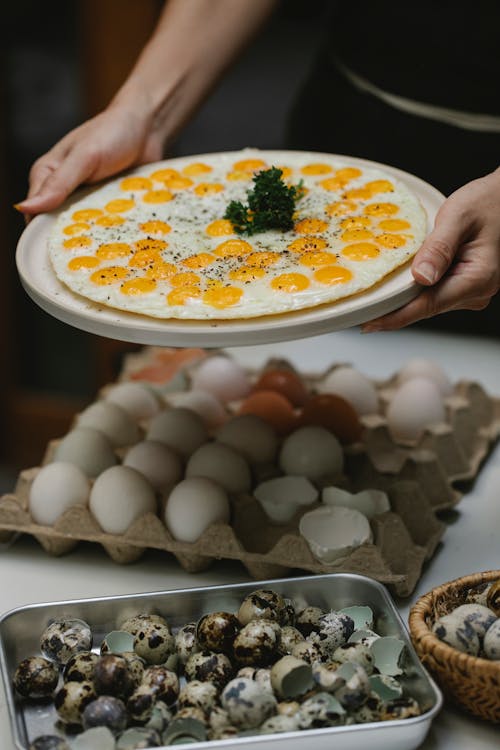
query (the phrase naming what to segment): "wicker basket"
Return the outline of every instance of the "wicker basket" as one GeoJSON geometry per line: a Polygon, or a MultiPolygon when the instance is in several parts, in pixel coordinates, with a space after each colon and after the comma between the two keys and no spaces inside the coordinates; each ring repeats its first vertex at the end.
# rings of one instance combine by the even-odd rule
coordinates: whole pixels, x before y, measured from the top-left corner
{"type": "Polygon", "coordinates": [[[430,631],[436,619],[464,602],[467,592],[471,589],[488,582],[500,579],[500,570],[494,570],[463,577],[441,585],[419,598],[410,611],[409,626],[412,641],[421,660],[438,682],[445,695],[470,713],[482,719],[500,724],[500,662],[472,656],[458,651],[440,640],[430,631]]]}

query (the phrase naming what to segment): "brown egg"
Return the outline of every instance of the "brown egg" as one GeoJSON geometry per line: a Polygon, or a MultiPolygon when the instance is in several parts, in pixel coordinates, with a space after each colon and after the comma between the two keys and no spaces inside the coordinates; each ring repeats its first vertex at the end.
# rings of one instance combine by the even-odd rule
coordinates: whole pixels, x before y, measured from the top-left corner
{"type": "Polygon", "coordinates": [[[240,414],[252,414],[260,417],[273,427],[281,435],[288,434],[296,425],[297,419],[291,403],[286,397],[281,394],[271,390],[260,390],[252,393],[241,403],[238,412],[240,414]]]}
{"type": "Polygon", "coordinates": [[[302,406],[306,401],[308,397],[308,392],[301,378],[292,370],[281,368],[283,369],[271,369],[267,370],[262,373],[253,387],[253,391],[274,391],[279,393],[285,397],[293,406],[302,406]]]}
{"type": "Polygon", "coordinates": [[[349,444],[358,441],[362,435],[363,427],[356,412],[349,402],[334,394],[317,394],[309,398],[303,408],[299,420],[301,425],[311,424],[322,426],[332,431],[342,444],[349,444]]]}

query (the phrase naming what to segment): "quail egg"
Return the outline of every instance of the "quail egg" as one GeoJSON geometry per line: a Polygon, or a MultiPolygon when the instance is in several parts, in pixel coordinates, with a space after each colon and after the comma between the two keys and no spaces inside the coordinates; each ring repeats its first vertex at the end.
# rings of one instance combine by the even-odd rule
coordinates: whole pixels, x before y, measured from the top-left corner
{"type": "Polygon", "coordinates": [[[480,647],[480,640],[478,635],[471,623],[461,617],[457,617],[450,613],[437,619],[432,627],[432,631],[438,638],[459,651],[475,656],[479,655],[480,647]]]}
{"type": "Polygon", "coordinates": [[[346,643],[338,647],[333,654],[333,661],[340,663],[348,662],[352,663],[356,663],[362,666],[368,675],[372,674],[374,667],[374,659],[369,645],[361,641],[360,642],[350,643],[346,643]]]}
{"type": "Polygon", "coordinates": [[[305,636],[307,636],[314,630],[319,630],[320,626],[319,620],[325,613],[321,608],[313,606],[308,606],[299,611],[296,617],[295,627],[305,636]]]}
{"type": "Polygon", "coordinates": [[[260,685],[263,690],[273,693],[273,689],[271,683],[271,670],[268,668],[258,668],[247,666],[238,670],[236,677],[242,677],[252,679],[260,685]]]}
{"type": "Polygon", "coordinates": [[[340,725],[344,723],[346,711],[337,699],[328,693],[320,692],[304,701],[301,705],[297,715],[298,727],[301,729],[308,729],[340,725]]]}
{"type": "Polygon", "coordinates": [[[136,633],[134,643],[134,651],[149,664],[161,664],[165,662],[169,656],[175,652],[175,641],[168,625],[159,623],[145,623],[143,627],[136,633]]]}
{"type": "Polygon", "coordinates": [[[214,706],[219,695],[219,691],[216,686],[209,682],[202,682],[198,680],[192,680],[185,685],[181,690],[178,697],[178,707],[181,709],[187,707],[192,707],[201,709],[204,713],[208,715],[214,706]]]}
{"type": "Polygon", "coordinates": [[[73,654],[82,651],[90,651],[92,647],[93,639],[91,630],[89,625],[82,620],[76,619],[56,619],[46,628],[42,634],[40,642],[40,647],[43,655],[49,659],[54,661],[61,665],[66,663],[73,654]]]}
{"type": "Polygon", "coordinates": [[[158,705],[155,688],[141,683],[131,694],[127,701],[126,707],[129,718],[134,722],[143,723],[149,721],[152,717],[155,706],[158,705]]]}
{"type": "Polygon", "coordinates": [[[112,696],[104,696],[103,694],[88,704],[83,711],[82,716],[82,722],[84,729],[89,729],[93,727],[102,726],[107,727],[115,734],[124,730],[127,725],[127,713],[125,705],[122,700],[112,696]]]}
{"type": "Polygon", "coordinates": [[[274,620],[280,624],[288,624],[289,614],[287,606],[287,601],[279,594],[269,589],[260,589],[254,591],[245,597],[238,611],[238,619],[242,625],[247,625],[250,621],[260,619],[274,620]]]}
{"type": "Polygon", "coordinates": [[[101,695],[111,695],[120,698],[126,698],[132,691],[134,687],[134,680],[130,672],[128,662],[123,656],[114,654],[106,654],[99,659],[94,668],[94,676],[93,680],[95,687],[97,693],[101,695]]]}
{"type": "Polygon", "coordinates": [[[274,696],[268,692],[262,690],[256,682],[247,678],[235,678],[228,683],[222,692],[221,699],[222,706],[227,712],[232,723],[242,729],[251,729],[257,727],[275,713],[277,702],[274,696]]]}
{"type": "Polygon", "coordinates": [[[199,680],[203,682],[212,682],[219,690],[223,688],[232,677],[234,673],[233,667],[231,661],[225,654],[208,651],[201,651],[191,655],[185,665],[185,675],[188,680],[199,680]]]}
{"type": "Polygon", "coordinates": [[[266,619],[260,619],[256,620],[252,620],[243,627],[235,638],[233,644],[233,653],[237,664],[248,665],[262,666],[269,663],[277,653],[280,640],[280,627],[274,620],[266,619]]]}
{"type": "Polygon", "coordinates": [[[154,729],[142,727],[133,727],[126,730],[118,737],[116,745],[116,750],[138,750],[144,748],[159,747],[163,744],[160,734],[154,729]]]}
{"type": "Polygon", "coordinates": [[[43,698],[51,695],[56,687],[59,679],[59,673],[54,663],[42,657],[36,656],[32,656],[21,661],[15,671],[13,679],[14,686],[18,693],[24,697],[29,698],[43,698]]]}
{"type": "Polygon", "coordinates": [[[296,731],[298,728],[298,718],[295,716],[277,715],[269,718],[262,724],[260,730],[262,734],[273,734],[285,732],[296,731]]]}
{"type": "Polygon", "coordinates": [[[62,737],[54,735],[41,735],[33,740],[29,747],[29,750],[70,750],[69,746],[66,741],[62,737]]]}
{"type": "Polygon", "coordinates": [[[64,667],[63,674],[64,681],[74,681],[93,680],[95,666],[99,659],[99,655],[91,651],[84,651],[73,655],[66,663],[64,667]]]}
{"type": "Polygon", "coordinates": [[[331,660],[337,648],[346,642],[354,630],[354,620],[344,613],[332,611],[320,617],[318,623],[319,629],[308,636],[308,639],[317,644],[324,659],[331,660]]]}
{"type": "Polygon", "coordinates": [[[197,641],[196,634],[197,626],[197,622],[191,622],[180,628],[175,635],[175,648],[181,665],[185,665],[191,655],[200,651],[200,647],[197,641]]]}
{"type": "Polygon", "coordinates": [[[303,640],[305,641],[299,642],[292,647],[291,654],[296,657],[312,664],[322,660],[322,654],[319,645],[308,640],[303,640]]]}
{"type": "Polygon", "coordinates": [[[168,706],[174,705],[178,697],[180,688],[179,681],[176,673],[162,665],[153,665],[145,669],[140,686],[149,686],[153,691],[157,700],[161,700],[168,706]]]}
{"type": "Polygon", "coordinates": [[[278,648],[278,653],[282,655],[290,654],[294,646],[305,641],[304,637],[300,631],[292,626],[288,625],[281,628],[280,641],[278,648]]]}
{"type": "Polygon", "coordinates": [[[398,699],[393,700],[386,703],[382,711],[381,718],[383,721],[416,717],[422,713],[418,703],[414,698],[408,697],[403,697],[398,699]]]}
{"type": "Polygon", "coordinates": [[[215,612],[203,616],[198,623],[196,633],[197,640],[202,649],[229,654],[232,652],[233,642],[242,627],[240,622],[234,614],[227,612],[215,612]]]}
{"type": "Polygon", "coordinates": [[[338,675],[345,680],[344,684],[335,691],[335,696],[346,709],[350,711],[358,709],[366,700],[371,691],[371,688],[367,673],[359,664],[351,662],[346,662],[339,667],[337,671],[338,675]]]}
{"type": "Polygon", "coordinates": [[[66,682],[54,695],[54,705],[59,717],[65,724],[72,725],[81,725],[82,714],[87,705],[96,699],[97,696],[93,684],[87,680],[79,682],[66,682]]]}
{"type": "Polygon", "coordinates": [[[500,617],[490,626],[485,635],[483,644],[485,655],[488,659],[497,661],[500,660],[500,617]]]}

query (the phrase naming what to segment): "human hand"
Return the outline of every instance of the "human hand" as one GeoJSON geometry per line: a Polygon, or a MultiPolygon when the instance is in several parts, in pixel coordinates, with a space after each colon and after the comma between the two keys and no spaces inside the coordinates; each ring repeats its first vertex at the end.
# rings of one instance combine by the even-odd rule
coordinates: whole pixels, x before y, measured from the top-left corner
{"type": "Polygon", "coordinates": [[[29,189],[27,198],[15,207],[29,218],[41,212],[51,211],[59,206],[78,185],[97,182],[130,167],[162,159],[163,139],[150,118],[119,106],[110,107],[67,134],[51,149],[33,164],[29,177],[29,189]]]}
{"type": "Polygon", "coordinates": [[[368,322],[362,326],[362,331],[366,333],[399,329],[420,320],[454,310],[483,310],[500,288],[500,168],[492,173],[468,183],[449,196],[438,211],[433,231],[429,234],[414,258],[411,269],[415,280],[425,288],[408,304],[393,312],[368,322]]]}

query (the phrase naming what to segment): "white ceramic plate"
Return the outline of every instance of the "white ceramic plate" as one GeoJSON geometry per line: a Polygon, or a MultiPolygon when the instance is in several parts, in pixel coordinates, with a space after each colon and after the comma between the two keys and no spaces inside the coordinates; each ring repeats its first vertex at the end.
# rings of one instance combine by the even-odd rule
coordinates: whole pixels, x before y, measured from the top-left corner
{"type": "MultiPolygon", "coordinates": [[[[16,255],[17,266],[22,284],[29,296],[46,312],[72,326],[101,336],[140,344],[178,347],[199,346],[207,348],[258,344],[304,338],[356,326],[400,307],[418,295],[419,287],[414,280],[408,264],[392,274],[371,290],[334,303],[286,314],[241,320],[207,321],[162,320],[105,307],[90,301],[74,293],[58,280],[52,268],[48,254],[47,241],[59,213],[39,215],[29,224],[19,240],[16,255]]],[[[387,165],[352,157],[312,152],[309,156],[317,160],[322,157],[343,159],[361,167],[382,169],[407,185],[420,200],[428,215],[428,229],[432,228],[435,216],[445,198],[437,189],[413,175],[387,165]]],[[[262,155],[270,162],[274,160],[286,161],[286,151],[261,151],[262,155]]],[[[169,165],[176,167],[186,162],[188,157],[169,160],[169,165]]],[[[214,154],[195,155],[201,160],[214,154]]],[[[75,195],[70,198],[71,203],[79,196],[75,195]]]]}

